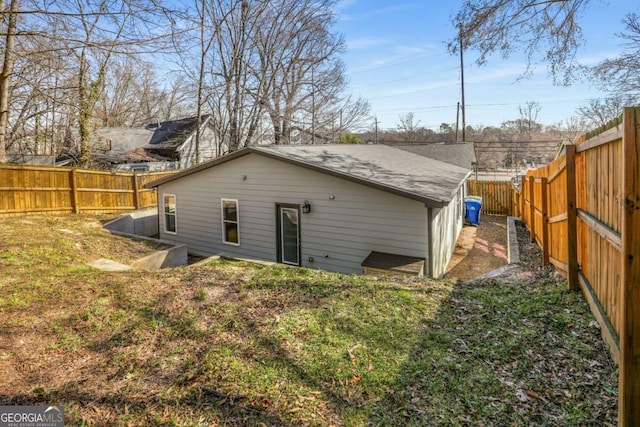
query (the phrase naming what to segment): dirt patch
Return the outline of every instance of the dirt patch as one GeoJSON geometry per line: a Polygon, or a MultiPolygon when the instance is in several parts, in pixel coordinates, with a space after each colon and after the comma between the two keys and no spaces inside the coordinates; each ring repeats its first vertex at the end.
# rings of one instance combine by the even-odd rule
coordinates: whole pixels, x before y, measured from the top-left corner
{"type": "Polygon", "coordinates": [[[544,282],[552,280],[561,280],[561,276],[555,270],[551,264],[544,266],[542,264],[542,253],[537,243],[530,241],[530,233],[521,221],[515,221],[516,231],[520,256],[520,266],[501,275],[500,280],[506,283],[528,285],[534,285],[539,282],[544,282]]]}
{"type": "Polygon", "coordinates": [[[506,216],[482,215],[479,227],[465,226],[456,245],[456,253],[449,266],[449,271],[445,274],[445,278],[466,281],[487,273],[508,263],[507,252],[507,221],[506,216]],[[469,240],[473,233],[470,229],[475,229],[475,235],[471,244],[469,240]]]}

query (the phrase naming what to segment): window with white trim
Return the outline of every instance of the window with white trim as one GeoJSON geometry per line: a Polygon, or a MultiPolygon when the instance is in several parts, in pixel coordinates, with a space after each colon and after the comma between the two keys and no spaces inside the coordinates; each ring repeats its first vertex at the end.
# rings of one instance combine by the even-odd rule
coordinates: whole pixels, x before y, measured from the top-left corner
{"type": "Polygon", "coordinates": [[[164,220],[164,231],[168,233],[175,234],[177,233],[176,208],[176,196],[171,194],[163,194],[164,220]]]}
{"type": "Polygon", "coordinates": [[[232,199],[221,199],[222,219],[222,239],[224,244],[239,245],[240,242],[239,237],[239,219],[238,200],[232,199]]]}

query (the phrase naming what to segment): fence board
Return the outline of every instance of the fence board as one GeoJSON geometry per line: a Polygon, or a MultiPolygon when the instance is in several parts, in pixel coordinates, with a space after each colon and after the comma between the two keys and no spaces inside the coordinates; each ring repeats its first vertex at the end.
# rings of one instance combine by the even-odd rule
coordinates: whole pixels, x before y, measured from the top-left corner
{"type": "Polygon", "coordinates": [[[620,330],[619,413],[619,425],[624,426],[640,426],[640,357],[640,239],[638,235],[640,228],[640,108],[625,108],[623,119],[623,167],[622,194],[623,198],[622,223],[622,279],[620,297],[620,330]]]}
{"type": "Polygon", "coordinates": [[[77,213],[85,211],[95,213],[112,213],[157,206],[156,190],[142,188],[145,184],[174,172],[136,174],[130,173],[116,173],[68,168],[0,165],[0,216],[34,213],[77,213]]]}
{"type": "Polygon", "coordinates": [[[571,289],[581,289],[601,327],[603,337],[609,346],[614,360],[619,363],[619,424],[625,426],[640,425],[640,355],[640,208],[640,108],[626,108],[622,120],[615,121],[610,128],[596,135],[582,136],[575,145],[567,148],[567,155],[535,171],[530,171],[524,179],[521,195],[522,219],[530,230],[532,239],[538,242],[544,251],[546,242],[549,247],[549,261],[562,273],[567,275],[571,289]]]}
{"type": "Polygon", "coordinates": [[[468,180],[468,194],[482,197],[482,212],[495,215],[505,215],[518,216],[519,192],[510,181],[484,181],[468,180]]]}

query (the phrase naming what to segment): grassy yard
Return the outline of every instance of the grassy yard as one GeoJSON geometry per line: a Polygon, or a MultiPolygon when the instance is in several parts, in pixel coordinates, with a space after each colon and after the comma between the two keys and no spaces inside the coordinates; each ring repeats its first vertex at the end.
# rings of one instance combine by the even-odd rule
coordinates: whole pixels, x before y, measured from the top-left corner
{"type": "Polygon", "coordinates": [[[466,425],[616,425],[617,374],[584,301],[551,275],[524,283],[507,283],[494,280],[473,286],[444,281],[398,279],[386,280],[226,261],[156,272],[140,271],[109,273],[86,267],[86,262],[101,257],[122,261],[144,255],[150,248],[101,231],[101,218],[82,216],[4,218],[0,224],[0,404],[64,404],[67,425],[323,425],[466,425]]]}

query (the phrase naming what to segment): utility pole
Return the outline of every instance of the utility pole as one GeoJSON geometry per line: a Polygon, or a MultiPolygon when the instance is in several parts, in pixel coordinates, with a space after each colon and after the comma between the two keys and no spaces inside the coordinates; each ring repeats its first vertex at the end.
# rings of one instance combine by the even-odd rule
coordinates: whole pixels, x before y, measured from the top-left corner
{"type": "Polygon", "coordinates": [[[458,142],[459,123],[460,107],[460,102],[457,103],[456,120],[456,125],[455,138],[455,142],[458,142]]]}
{"type": "Polygon", "coordinates": [[[377,116],[375,116],[375,143],[378,144],[378,123],[377,116]]]}
{"type": "Polygon", "coordinates": [[[466,130],[465,103],[464,80],[464,73],[463,50],[463,37],[462,26],[463,25],[459,24],[459,29],[460,33],[459,37],[460,41],[460,56],[461,88],[461,92],[462,110],[461,108],[462,116],[462,142],[466,142],[465,134],[466,130]]]}

